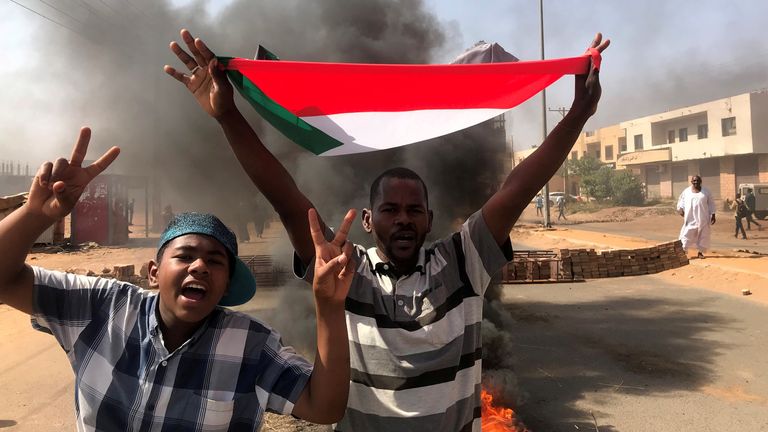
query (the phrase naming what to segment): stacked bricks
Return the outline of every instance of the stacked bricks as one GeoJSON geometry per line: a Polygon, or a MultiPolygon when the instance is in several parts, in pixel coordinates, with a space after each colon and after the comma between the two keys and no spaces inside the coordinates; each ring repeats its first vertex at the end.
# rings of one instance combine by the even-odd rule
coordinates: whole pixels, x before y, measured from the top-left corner
{"type": "Polygon", "coordinates": [[[525,281],[548,280],[553,280],[558,279],[558,260],[551,258],[538,258],[520,257],[516,256],[513,261],[506,266],[502,268],[501,275],[502,282],[525,281]]]}
{"type": "Polygon", "coordinates": [[[652,274],[686,265],[690,262],[679,240],[678,241],[662,244],[647,248],[628,250],[614,250],[598,253],[591,249],[561,249],[561,256],[562,262],[561,279],[569,279],[568,271],[572,279],[585,279],[652,274]]]}

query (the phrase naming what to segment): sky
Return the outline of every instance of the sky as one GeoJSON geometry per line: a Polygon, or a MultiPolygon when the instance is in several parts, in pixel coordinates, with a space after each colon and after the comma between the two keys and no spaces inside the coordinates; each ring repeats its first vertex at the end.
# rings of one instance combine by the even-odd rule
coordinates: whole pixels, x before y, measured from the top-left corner
{"type": "MultiPolygon", "coordinates": [[[[148,66],[158,75],[153,82],[139,83],[128,91],[146,92],[147,102],[135,107],[120,106],[122,100],[98,101],[99,96],[122,69],[128,71],[151,57],[141,51],[157,48],[154,41],[142,40],[140,25],[131,26],[131,20],[160,20],[166,17],[141,0],[0,0],[0,51],[6,54],[0,66],[0,77],[4,82],[0,91],[0,160],[12,160],[35,165],[48,158],[67,153],[79,125],[93,125],[95,141],[103,129],[115,134],[143,126],[130,123],[155,108],[154,123],[162,125],[166,117],[174,117],[173,109],[151,101],[153,96],[174,85],[163,77],[161,60],[148,66]],[[97,44],[82,26],[95,16],[114,29],[113,37],[137,41],[128,54],[122,56],[126,64],[99,73],[100,56],[109,56],[89,48],[80,50],[77,39],[87,46],[97,44]],[[25,8],[26,7],[59,23],[54,23],[25,8]],[[121,37],[122,25],[129,28],[121,37]]],[[[613,42],[604,55],[601,77],[604,93],[597,113],[586,126],[590,129],[615,124],[621,121],[768,87],[768,37],[765,29],[768,1],[752,0],[724,2],[713,0],[544,0],[545,53],[547,58],[567,57],[581,54],[598,30],[613,42]]],[[[431,62],[447,62],[477,41],[497,42],[522,60],[539,60],[539,2],[532,0],[461,1],[455,0],[400,0],[405,4],[413,4],[432,16],[443,37],[428,53],[431,62]]],[[[516,149],[528,148],[541,142],[541,101],[538,96],[511,111],[508,131],[516,149]]],[[[227,14],[234,1],[213,1],[173,0],[170,21],[184,23],[184,18],[206,13],[207,24],[224,30],[219,18],[227,14]]],[[[547,108],[569,107],[573,92],[573,77],[565,77],[547,89],[547,108]]],[[[547,119],[550,130],[561,116],[557,112],[548,112],[547,119]]],[[[178,33],[171,25],[167,30],[168,41],[178,33]]],[[[99,152],[108,146],[100,141],[94,145],[99,152]]],[[[269,39],[269,34],[254,29],[260,38],[269,39]]],[[[290,21],[291,14],[279,15],[290,21]]],[[[128,160],[141,160],[140,154],[128,160]]]]}

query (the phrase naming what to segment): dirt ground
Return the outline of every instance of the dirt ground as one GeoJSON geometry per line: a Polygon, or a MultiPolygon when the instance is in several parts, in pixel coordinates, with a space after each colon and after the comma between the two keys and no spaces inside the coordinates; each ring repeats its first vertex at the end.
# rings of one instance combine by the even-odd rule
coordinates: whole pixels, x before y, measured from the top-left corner
{"type": "MultiPolygon", "coordinates": [[[[0,428],[11,432],[73,430],[73,377],[65,355],[50,336],[32,330],[27,316],[0,304],[0,386],[2,393],[0,408],[0,428]]],[[[567,222],[550,229],[540,228],[533,207],[529,207],[512,233],[513,244],[518,248],[552,249],[557,248],[591,247],[597,249],[639,248],[659,243],[645,238],[642,233],[668,233],[669,240],[675,240],[681,220],[669,207],[606,209],[594,213],[569,215],[567,222]],[[598,222],[626,224],[626,235],[609,234],[579,229],[580,224],[598,222]]],[[[742,288],[751,288],[750,301],[768,304],[768,255],[740,252],[735,248],[717,248],[718,243],[732,238],[732,224],[728,214],[722,214],[713,231],[713,249],[704,260],[694,258],[688,266],[661,273],[661,277],[678,285],[701,288],[703,280],[707,289],[740,297],[742,288]]],[[[138,269],[155,254],[156,239],[133,239],[134,247],[98,247],[75,252],[39,251],[29,254],[28,263],[54,269],[86,268],[96,272],[120,264],[134,264],[138,269]]],[[[272,224],[262,239],[241,244],[241,254],[288,253],[287,242],[278,224],[272,224]]],[[[271,431],[319,431],[327,428],[302,424],[285,417],[269,416],[262,430],[271,431]]],[[[752,239],[744,244],[745,250],[768,245],[768,230],[753,233],[752,239]]]]}

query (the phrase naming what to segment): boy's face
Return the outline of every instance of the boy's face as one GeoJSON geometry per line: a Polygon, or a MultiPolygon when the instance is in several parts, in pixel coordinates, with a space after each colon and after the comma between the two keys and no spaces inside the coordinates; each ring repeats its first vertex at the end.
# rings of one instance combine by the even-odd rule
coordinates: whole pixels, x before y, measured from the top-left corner
{"type": "Polygon", "coordinates": [[[197,234],[188,234],[175,238],[167,243],[159,263],[150,262],[149,269],[150,286],[159,289],[160,302],[159,307],[161,316],[166,326],[170,328],[177,323],[191,324],[204,320],[214,309],[226,292],[230,277],[228,256],[225,248],[220,242],[209,236],[197,234]]]}
{"type": "Polygon", "coordinates": [[[431,229],[432,213],[428,208],[423,186],[419,181],[411,179],[386,178],[381,181],[379,193],[373,204],[373,208],[363,212],[363,223],[366,231],[373,234],[378,249],[386,254],[387,258],[397,266],[406,266],[415,265],[418,259],[419,251],[431,229]]]}

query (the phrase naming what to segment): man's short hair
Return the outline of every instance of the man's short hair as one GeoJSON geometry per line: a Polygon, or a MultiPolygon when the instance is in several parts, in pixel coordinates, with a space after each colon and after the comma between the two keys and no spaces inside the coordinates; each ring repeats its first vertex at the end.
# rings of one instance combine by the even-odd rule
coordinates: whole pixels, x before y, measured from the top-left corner
{"type": "Polygon", "coordinates": [[[370,189],[370,205],[372,208],[376,198],[380,193],[380,188],[381,182],[385,179],[391,178],[413,180],[420,182],[422,186],[426,203],[428,209],[428,194],[426,185],[420,176],[410,169],[403,167],[395,167],[385,171],[376,178],[373,182],[370,189]]]}

